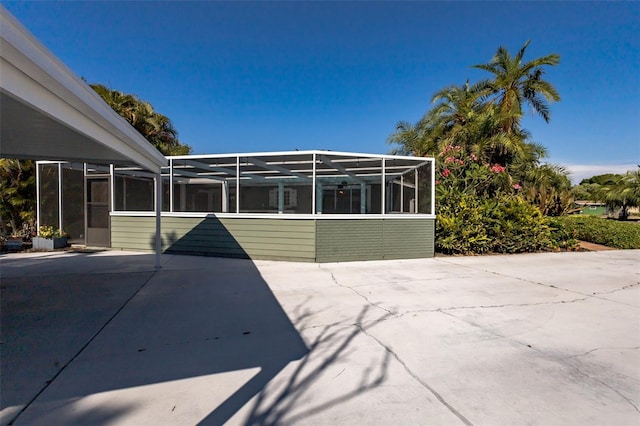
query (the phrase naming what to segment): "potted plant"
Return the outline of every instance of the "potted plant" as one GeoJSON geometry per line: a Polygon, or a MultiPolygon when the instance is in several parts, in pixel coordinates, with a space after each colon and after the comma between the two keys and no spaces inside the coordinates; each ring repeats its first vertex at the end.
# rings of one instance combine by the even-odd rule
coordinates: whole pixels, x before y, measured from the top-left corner
{"type": "Polygon", "coordinates": [[[32,241],[34,250],[52,250],[67,247],[67,235],[62,229],[56,229],[51,226],[44,225],[39,228],[37,236],[34,236],[32,241]]]}

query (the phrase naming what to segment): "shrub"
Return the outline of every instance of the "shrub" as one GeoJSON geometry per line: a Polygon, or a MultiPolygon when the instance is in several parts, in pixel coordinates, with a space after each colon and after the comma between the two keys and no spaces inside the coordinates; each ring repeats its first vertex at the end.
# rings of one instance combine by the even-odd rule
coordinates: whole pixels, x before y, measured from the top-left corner
{"type": "Polygon", "coordinates": [[[576,236],[576,232],[572,229],[566,226],[561,218],[553,217],[555,218],[547,218],[551,233],[551,240],[550,249],[559,250],[576,250],[579,248],[580,244],[576,236]]]}
{"type": "Polygon", "coordinates": [[[530,204],[519,197],[502,197],[497,199],[485,201],[485,206],[488,234],[492,241],[492,251],[499,253],[514,253],[538,251],[551,245],[551,232],[546,220],[538,208],[530,204]]]}
{"type": "Polygon", "coordinates": [[[448,197],[441,199],[436,222],[436,251],[450,254],[516,253],[538,251],[552,246],[552,236],[548,221],[540,212],[538,208],[515,196],[504,195],[491,199],[482,199],[474,195],[451,193],[448,197]]]}
{"type": "Polygon", "coordinates": [[[56,229],[51,226],[44,225],[39,227],[38,236],[44,238],[58,238],[67,236],[65,232],[64,231],[60,229],[56,229]]]}
{"type": "Polygon", "coordinates": [[[623,222],[590,216],[566,216],[557,218],[556,221],[564,226],[567,231],[572,233],[577,239],[616,248],[625,249],[640,249],[640,225],[632,222],[623,222]]]}
{"type": "Polygon", "coordinates": [[[487,228],[484,219],[483,202],[475,196],[457,193],[443,199],[438,206],[438,213],[436,223],[436,239],[435,243],[437,251],[449,254],[481,254],[491,251],[491,241],[487,233],[487,228]]]}

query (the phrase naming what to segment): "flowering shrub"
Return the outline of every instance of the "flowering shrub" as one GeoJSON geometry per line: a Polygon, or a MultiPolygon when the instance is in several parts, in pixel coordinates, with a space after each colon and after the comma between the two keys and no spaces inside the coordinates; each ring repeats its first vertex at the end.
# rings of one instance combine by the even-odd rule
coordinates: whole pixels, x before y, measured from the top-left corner
{"type": "Polygon", "coordinates": [[[56,229],[52,226],[51,226],[44,225],[39,228],[38,232],[38,236],[44,238],[58,238],[65,237],[68,235],[64,231],[60,229],[56,229]]]}
{"type": "Polygon", "coordinates": [[[441,200],[436,223],[436,251],[450,254],[516,253],[538,251],[552,246],[552,236],[547,217],[543,217],[539,210],[519,197],[504,195],[487,200],[470,194],[453,194],[446,199],[441,200]]]}
{"type": "Polygon", "coordinates": [[[496,164],[490,165],[479,162],[477,157],[474,153],[467,155],[461,147],[448,145],[438,156],[441,160],[436,163],[439,168],[438,193],[439,198],[448,196],[453,192],[461,192],[467,194],[473,194],[483,197],[493,197],[500,193],[507,194],[512,194],[519,189],[514,186],[506,167],[496,164]]]}
{"type": "Polygon", "coordinates": [[[437,251],[449,254],[513,253],[537,251],[550,248],[574,249],[577,242],[556,223],[551,224],[550,220],[542,215],[541,210],[523,198],[523,187],[519,182],[514,182],[507,167],[497,164],[489,164],[480,162],[475,154],[468,155],[459,146],[448,146],[439,155],[436,189],[437,202],[436,239],[435,243],[437,251]]]}

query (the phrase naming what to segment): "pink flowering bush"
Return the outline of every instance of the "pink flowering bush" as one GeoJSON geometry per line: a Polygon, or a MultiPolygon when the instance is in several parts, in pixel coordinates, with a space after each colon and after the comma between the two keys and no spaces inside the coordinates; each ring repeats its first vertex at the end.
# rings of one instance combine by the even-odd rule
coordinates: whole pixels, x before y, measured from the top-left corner
{"type": "Polygon", "coordinates": [[[480,162],[475,154],[467,154],[459,146],[447,146],[437,157],[436,204],[437,208],[436,233],[436,250],[443,253],[457,254],[512,253],[537,251],[558,246],[554,228],[549,226],[549,219],[544,217],[538,208],[525,200],[522,195],[523,186],[512,178],[507,167],[499,164],[488,164],[480,162]]]}

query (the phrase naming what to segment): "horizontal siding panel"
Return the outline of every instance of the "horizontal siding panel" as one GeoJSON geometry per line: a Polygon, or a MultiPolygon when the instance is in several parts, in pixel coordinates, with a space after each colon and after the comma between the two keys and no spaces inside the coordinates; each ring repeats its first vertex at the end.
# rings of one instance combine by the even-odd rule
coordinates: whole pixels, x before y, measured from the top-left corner
{"type": "Polygon", "coordinates": [[[316,250],[318,262],[414,258],[433,257],[434,219],[397,220],[389,219],[359,221],[355,220],[343,221],[337,220],[325,221],[319,220],[316,227],[317,231],[316,250]]]}
{"type": "Polygon", "coordinates": [[[384,259],[391,259],[422,258],[434,256],[434,227],[435,223],[434,219],[418,219],[414,220],[385,220],[384,225],[384,259]]]}
{"type": "Polygon", "coordinates": [[[382,220],[337,220],[318,220],[316,227],[316,256],[318,262],[327,262],[381,259],[383,254],[382,243],[382,220]]]}
{"type": "MultiPolygon", "coordinates": [[[[435,219],[414,219],[410,220],[384,219],[349,220],[334,219],[330,220],[302,220],[237,218],[195,218],[163,217],[162,223],[163,250],[169,253],[191,254],[260,259],[328,262],[362,260],[416,258],[433,257],[435,219]]],[[[152,251],[154,247],[155,217],[138,217],[112,216],[112,248],[152,251]]]]}
{"type": "MultiPolygon", "coordinates": [[[[262,259],[315,261],[315,222],[311,220],[249,219],[228,218],[221,220],[214,218],[194,218],[162,217],[162,232],[163,250],[168,253],[191,254],[262,259]]],[[[138,250],[154,250],[155,223],[155,217],[138,217],[112,216],[112,248],[138,250]]]]}

